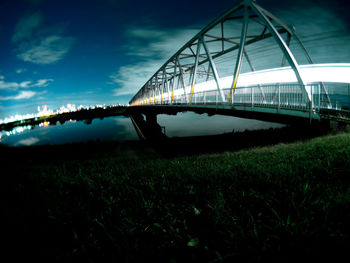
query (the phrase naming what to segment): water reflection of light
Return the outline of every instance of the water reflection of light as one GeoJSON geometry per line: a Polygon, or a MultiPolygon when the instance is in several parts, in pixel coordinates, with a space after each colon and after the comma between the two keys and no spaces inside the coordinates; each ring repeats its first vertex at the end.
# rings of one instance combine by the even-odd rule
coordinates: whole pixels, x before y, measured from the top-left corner
{"type": "Polygon", "coordinates": [[[51,124],[49,123],[51,122],[45,121],[41,123],[40,122],[39,127],[47,127],[51,124]]]}
{"type": "Polygon", "coordinates": [[[0,132],[0,141],[3,136],[9,136],[22,133],[23,132],[27,130],[29,130],[33,129],[33,126],[29,125],[25,126],[21,126],[17,127],[10,131],[2,132],[0,132]]]}

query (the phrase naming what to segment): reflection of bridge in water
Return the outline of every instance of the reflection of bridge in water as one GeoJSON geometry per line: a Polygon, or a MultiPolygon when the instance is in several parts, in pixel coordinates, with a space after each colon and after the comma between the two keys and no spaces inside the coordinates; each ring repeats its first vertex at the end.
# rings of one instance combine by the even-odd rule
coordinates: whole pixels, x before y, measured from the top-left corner
{"type": "Polygon", "coordinates": [[[151,137],[161,135],[160,128],[156,121],[156,115],[161,113],[174,114],[178,112],[189,111],[212,114],[221,114],[286,123],[298,122],[311,123],[319,122],[339,115],[348,116],[350,111],[350,64],[314,64],[313,60],[293,27],[287,25],[268,11],[264,9],[251,0],[246,0],[241,2],[216,19],[202,30],[174,54],[144,85],[131,100],[129,109],[133,122],[141,137],[151,137]],[[146,115],[146,120],[142,115],[146,115]]]}

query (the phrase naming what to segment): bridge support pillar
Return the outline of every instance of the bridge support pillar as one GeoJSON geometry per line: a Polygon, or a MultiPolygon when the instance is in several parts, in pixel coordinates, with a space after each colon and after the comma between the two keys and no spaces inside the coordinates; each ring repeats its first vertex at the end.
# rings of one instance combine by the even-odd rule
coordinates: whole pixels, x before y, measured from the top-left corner
{"type": "Polygon", "coordinates": [[[167,137],[163,131],[162,127],[157,123],[157,114],[153,113],[149,113],[145,114],[145,119],[143,114],[139,113],[131,113],[130,117],[137,133],[138,133],[139,138],[142,140],[149,140],[153,141],[160,140],[167,138],[167,137]]]}

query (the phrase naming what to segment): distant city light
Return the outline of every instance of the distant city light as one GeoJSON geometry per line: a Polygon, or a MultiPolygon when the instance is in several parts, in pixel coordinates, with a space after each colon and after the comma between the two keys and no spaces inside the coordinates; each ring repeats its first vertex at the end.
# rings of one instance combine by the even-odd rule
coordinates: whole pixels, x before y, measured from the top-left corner
{"type": "MultiPolygon", "coordinates": [[[[54,111],[49,108],[48,105],[37,106],[37,113],[27,114],[20,115],[18,114],[4,118],[5,119],[0,119],[0,124],[5,124],[18,121],[22,123],[26,120],[52,116],[66,113],[79,111],[84,110],[91,110],[99,108],[103,109],[107,109],[107,107],[114,107],[129,106],[122,104],[116,104],[109,106],[104,105],[106,104],[100,104],[87,106],[79,105],[77,108],[75,104],[66,104],[68,105],[63,105],[58,109],[54,111]]],[[[9,136],[21,133],[27,130],[33,129],[33,126],[29,125],[25,125],[27,126],[22,126],[16,127],[11,131],[0,131],[0,143],[4,136],[9,136]]],[[[39,127],[48,127],[50,124],[50,122],[46,120],[39,124],[39,127]]],[[[69,121],[76,122],[75,120],[71,120],[69,121]]]]}
{"type": "MultiPolygon", "coordinates": [[[[47,117],[63,113],[76,111],[75,105],[73,104],[67,104],[67,107],[63,106],[62,106],[57,110],[55,112],[52,110],[46,105],[38,106],[37,109],[37,113],[19,115],[19,114],[1,119],[0,120],[0,124],[5,124],[13,122],[20,121],[42,117],[47,117]]],[[[27,130],[29,130],[33,129],[33,126],[29,125],[25,125],[27,126],[23,126],[15,127],[12,131],[8,131],[4,132],[0,131],[0,143],[4,136],[9,136],[21,133],[27,130]]],[[[47,127],[51,124],[50,123],[49,121],[45,121],[41,123],[40,122],[39,127],[47,127]]],[[[84,106],[80,105],[78,109],[80,110],[85,108],[84,106]]]]}
{"type": "MultiPolygon", "coordinates": [[[[50,109],[47,105],[38,106],[37,109],[37,113],[27,114],[22,115],[16,114],[17,115],[7,117],[3,119],[0,119],[0,124],[4,124],[12,122],[25,120],[33,118],[42,117],[52,116],[52,115],[70,112],[74,112],[77,111],[75,105],[76,104],[67,104],[67,106],[62,105],[60,108],[55,111],[50,109]]],[[[86,108],[82,105],[80,105],[78,109],[80,110],[86,108]]]]}
{"type": "Polygon", "coordinates": [[[18,114],[13,116],[7,117],[4,119],[0,119],[0,124],[4,124],[16,121],[19,121],[27,119],[34,118],[38,115],[34,114],[31,114],[19,115],[18,114]]]}
{"type": "Polygon", "coordinates": [[[49,116],[54,115],[54,114],[53,110],[49,110],[47,106],[48,105],[43,105],[42,107],[42,111],[38,105],[38,110],[37,117],[49,116]]]}

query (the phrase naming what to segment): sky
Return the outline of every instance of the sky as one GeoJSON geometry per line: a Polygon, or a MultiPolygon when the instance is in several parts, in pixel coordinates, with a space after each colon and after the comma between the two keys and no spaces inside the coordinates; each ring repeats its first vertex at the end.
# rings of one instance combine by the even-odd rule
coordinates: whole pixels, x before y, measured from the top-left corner
{"type": "MultiPolygon", "coordinates": [[[[70,0],[0,0],[0,119],[17,114],[35,113],[38,105],[45,105],[54,110],[65,104],[87,105],[127,103],[132,97],[155,72],[159,67],[200,30],[221,14],[239,2],[235,0],[221,0],[211,1],[205,0],[149,1],[95,0],[90,1],[70,0]]],[[[270,11],[288,24],[293,24],[310,52],[316,63],[339,62],[350,63],[350,1],[342,0],[257,0],[258,4],[270,11]]]]}

